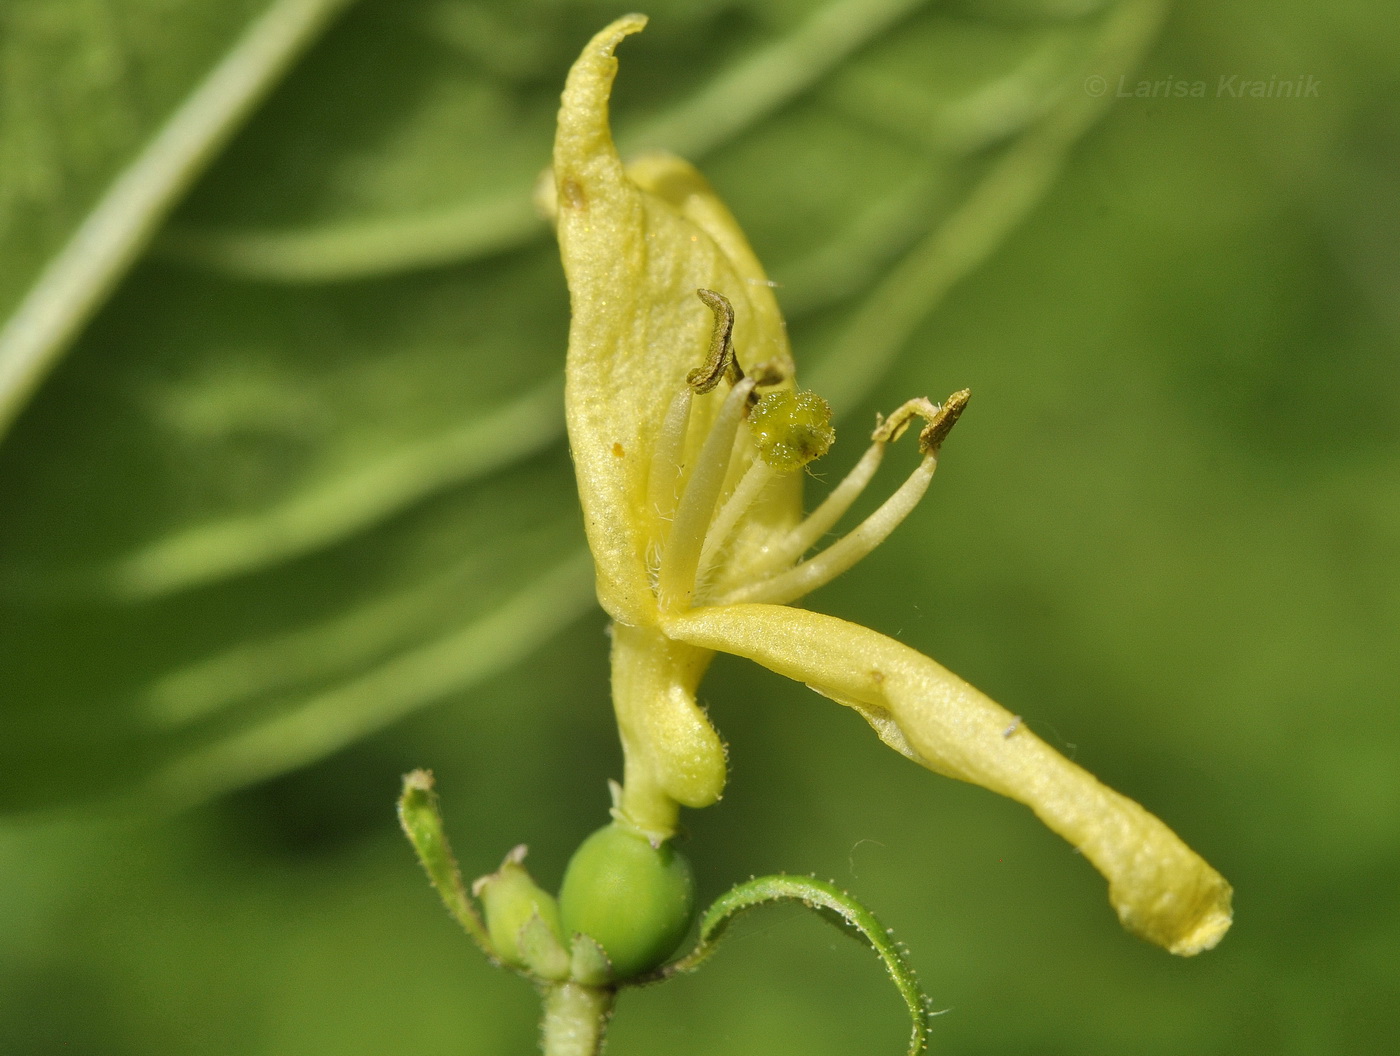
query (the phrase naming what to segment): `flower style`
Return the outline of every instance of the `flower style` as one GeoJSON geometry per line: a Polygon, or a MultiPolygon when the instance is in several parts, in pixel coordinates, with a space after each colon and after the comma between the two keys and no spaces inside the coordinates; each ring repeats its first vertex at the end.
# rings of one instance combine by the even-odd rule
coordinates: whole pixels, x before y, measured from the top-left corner
{"type": "Polygon", "coordinates": [[[612,619],[612,685],[625,760],[623,784],[614,791],[614,816],[658,844],[675,834],[680,807],[704,807],[720,799],[726,776],[725,748],[694,695],[715,650],[747,657],[859,712],[889,746],[937,773],[976,783],[1027,805],[1107,876],[1111,902],[1126,928],[1176,954],[1189,955],[1213,947],[1231,924],[1231,889],[1224,879],[1157,818],[1054,751],[999,705],[927,657],[877,632],[790,604],[850,567],[887,537],[930,486],[941,444],[968,400],[964,390],[940,405],[914,399],[879,424],[865,457],[810,515],[802,516],[802,465],[830,446],[829,413],[820,399],[795,389],[792,357],[772,288],[736,223],[694,167],[675,157],[651,154],[623,167],[611,138],[607,107],[617,65],[613,49],[647,20],[630,14],[594,36],[568,75],[554,152],[553,211],[573,304],[566,379],[567,423],[600,602],[612,619]],[[849,535],[807,558],[870,481],[885,451],[917,419],[920,461],[906,482],[849,535]]]}

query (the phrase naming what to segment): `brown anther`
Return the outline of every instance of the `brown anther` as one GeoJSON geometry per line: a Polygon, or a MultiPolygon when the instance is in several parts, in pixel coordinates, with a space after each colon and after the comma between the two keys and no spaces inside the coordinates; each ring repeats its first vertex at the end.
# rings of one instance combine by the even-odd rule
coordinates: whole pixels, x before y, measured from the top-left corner
{"type": "Polygon", "coordinates": [[[697,297],[714,312],[715,319],[710,348],[704,365],[690,372],[686,378],[687,385],[698,395],[706,394],[715,388],[722,377],[727,377],[732,386],[744,377],[743,372],[738,363],[731,340],[734,321],[734,312],[731,304],[722,294],[706,289],[697,289],[697,297]]]}
{"type": "Polygon", "coordinates": [[[788,381],[790,377],[781,361],[777,359],[771,359],[752,367],[752,373],[757,387],[770,387],[780,385],[788,381]]]}
{"type": "Polygon", "coordinates": [[[920,451],[925,455],[935,455],[970,399],[970,390],[964,389],[950,395],[942,405],[935,404],[924,397],[912,399],[899,407],[887,418],[880,418],[872,435],[873,442],[890,443],[902,436],[915,416],[924,419],[926,423],[919,436],[920,451]]]}
{"type": "Polygon", "coordinates": [[[919,439],[921,451],[927,455],[936,455],[970,399],[970,390],[964,389],[951,394],[939,408],[938,412],[921,433],[919,439]]]}
{"type": "Polygon", "coordinates": [[[754,387],[748,398],[747,405],[750,410],[757,405],[763,394],[758,391],[759,387],[770,388],[782,385],[791,379],[783,369],[778,360],[768,360],[753,367],[749,376],[754,380],[754,387]]]}

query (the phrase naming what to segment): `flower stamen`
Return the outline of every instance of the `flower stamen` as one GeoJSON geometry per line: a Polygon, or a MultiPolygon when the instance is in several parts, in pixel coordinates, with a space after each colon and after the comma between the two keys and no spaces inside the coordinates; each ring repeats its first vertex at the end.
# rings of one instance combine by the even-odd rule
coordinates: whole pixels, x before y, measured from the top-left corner
{"type": "Polygon", "coordinates": [[[871,445],[856,464],[820,505],[763,554],[762,559],[747,571],[755,575],[766,575],[777,569],[789,566],[815,545],[845,514],[873,478],[883,459],[886,443],[876,442],[871,445]]]}
{"type": "MultiPolygon", "coordinates": [[[[936,469],[939,448],[969,400],[969,390],[960,390],[939,406],[923,398],[908,401],[876,426],[872,439],[878,449],[901,436],[915,416],[924,418],[927,424],[920,434],[920,448],[924,456],[906,481],[884,503],[853,530],[815,556],[785,571],[735,589],[718,599],[718,604],[757,602],[787,604],[830,582],[878,547],[915,508],[927,490],[936,469]]],[[[856,476],[855,482],[841,501],[847,508],[872,475],[879,458],[868,453],[837,490],[856,476]],[[869,472],[857,475],[864,463],[869,472]]],[[[833,517],[824,504],[813,515],[837,519],[845,509],[837,509],[833,517]]],[[[805,522],[789,534],[788,539],[806,537],[805,522]]]]}
{"type": "Polygon", "coordinates": [[[708,529],[698,563],[698,582],[704,583],[714,570],[716,560],[723,548],[730,540],[740,521],[778,472],[763,459],[757,457],[752,462],[729,497],[724,503],[708,529]]]}
{"type": "Polygon", "coordinates": [[[942,405],[935,404],[923,397],[912,399],[899,407],[889,417],[879,421],[872,437],[873,441],[886,443],[895,441],[903,434],[914,417],[923,417],[927,423],[919,436],[920,451],[926,455],[936,456],[942,444],[965,408],[970,398],[970,390],[964,389],[951,394],[942,405]]]}
{"type": "Polygon", "coordinates": [[[732,387],[715,418],[680,498],[663,555],[657,585],[660,606],[665,611],[689,604],[694,593],[696,577],[702,547],[727,475],[738,429],[746,414],[755,383],[752,378],[743,378],[732,387]]]}
{"type": "Polygon", "coordinates": [[[732,334],[735,317],[732,305],[724,296],[714,291],[702,288],[696,290],[697,297],[714,312],[715,322],[710,345],[705,364],[689,373],[686,379],[687,385],[699,396],[714,390],[722,377],[727,376],[732,386],[742,380],[744,374],[738,363],[732,343],[732,334]]]}
{"type": "Polygon", "coordinates": [[[658,432],[647,487],[648,502],[661,519],[672,517],[678,502],[685,444],[689,428],[693,398],[691,387],[682,388],[671,401],[658,432]]]}

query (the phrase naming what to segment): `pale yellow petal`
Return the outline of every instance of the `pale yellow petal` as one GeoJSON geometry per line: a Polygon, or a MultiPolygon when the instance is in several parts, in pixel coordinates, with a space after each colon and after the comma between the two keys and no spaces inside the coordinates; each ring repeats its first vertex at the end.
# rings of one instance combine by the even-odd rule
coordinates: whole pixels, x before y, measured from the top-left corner
{"type": "Polygon", "coordinates": [[[698,170],[687,161],[669,154],[654,152],[637,158],[625,168],[628,178],[646,192],[660,198],[709,236],[742,282],[745,295],[742,307],[736,303],[736,348],[742,340],[745,364],[770,362],[789,377],[794,372],[784,323],[771,284],[736,220],[698,170]]]}
{"type": "MultiPolygon", "coordinates": [[[[730,300],[735,312],[734,346],[744,367],[772,357],[787,362],[787,344],[772,292],[737,226],[696,171],[676,158],[644,158],[630,178],[616,153],[609,127],[608,102],[617,65],[612,51],[623,38],[642,29],[646,19],[633,15],[618,20],[591,40],[570,72],[563,97],[554,152],[556,226],[573,305],[566,375],[566,415],[587,531],[597,567],[599,599],[615,618],[630,625],[654,622],[654,606],[645,563],[663,529],[645,498],[651,460],[663,415],[688,373],[704,360],[714,316],[696,296],[696,289],[716,290],[730,300]]],[[[697,400],[696,415],[702,426],[715,401],[697,400]]]]}
{"type": "Polygon", "coordinates": [[[1222,877],[1156,817],[1060,755],[1015,720],[1012,714],[929,658],[874,631],[832,617],[787,607],[753,604],[700,609],[666,622],[664,629],[668,635],[696,646],[745,656],[860,711],[885,742],[933,771],[981,785],[1028,805],[1050,827],[1083,853],[1108,878],[1110,900],[1127,929],[1179,955],[1191,955],[1215,946],[1231,924],[1231,888],[1222,877]]]}

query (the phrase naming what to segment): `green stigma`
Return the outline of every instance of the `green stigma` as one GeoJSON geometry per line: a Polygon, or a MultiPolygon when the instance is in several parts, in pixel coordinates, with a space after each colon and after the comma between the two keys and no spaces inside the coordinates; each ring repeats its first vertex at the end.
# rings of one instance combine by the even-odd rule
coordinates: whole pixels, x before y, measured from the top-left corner
{"type": "Polygon", "coordinates": [[[769,466],[784,472],[794,471],[826,453],[835,439],[830,407],[823,398],[810,391],[779,390],[764,395],[750,413],[748,419],[759,454],[769,466]]]}

